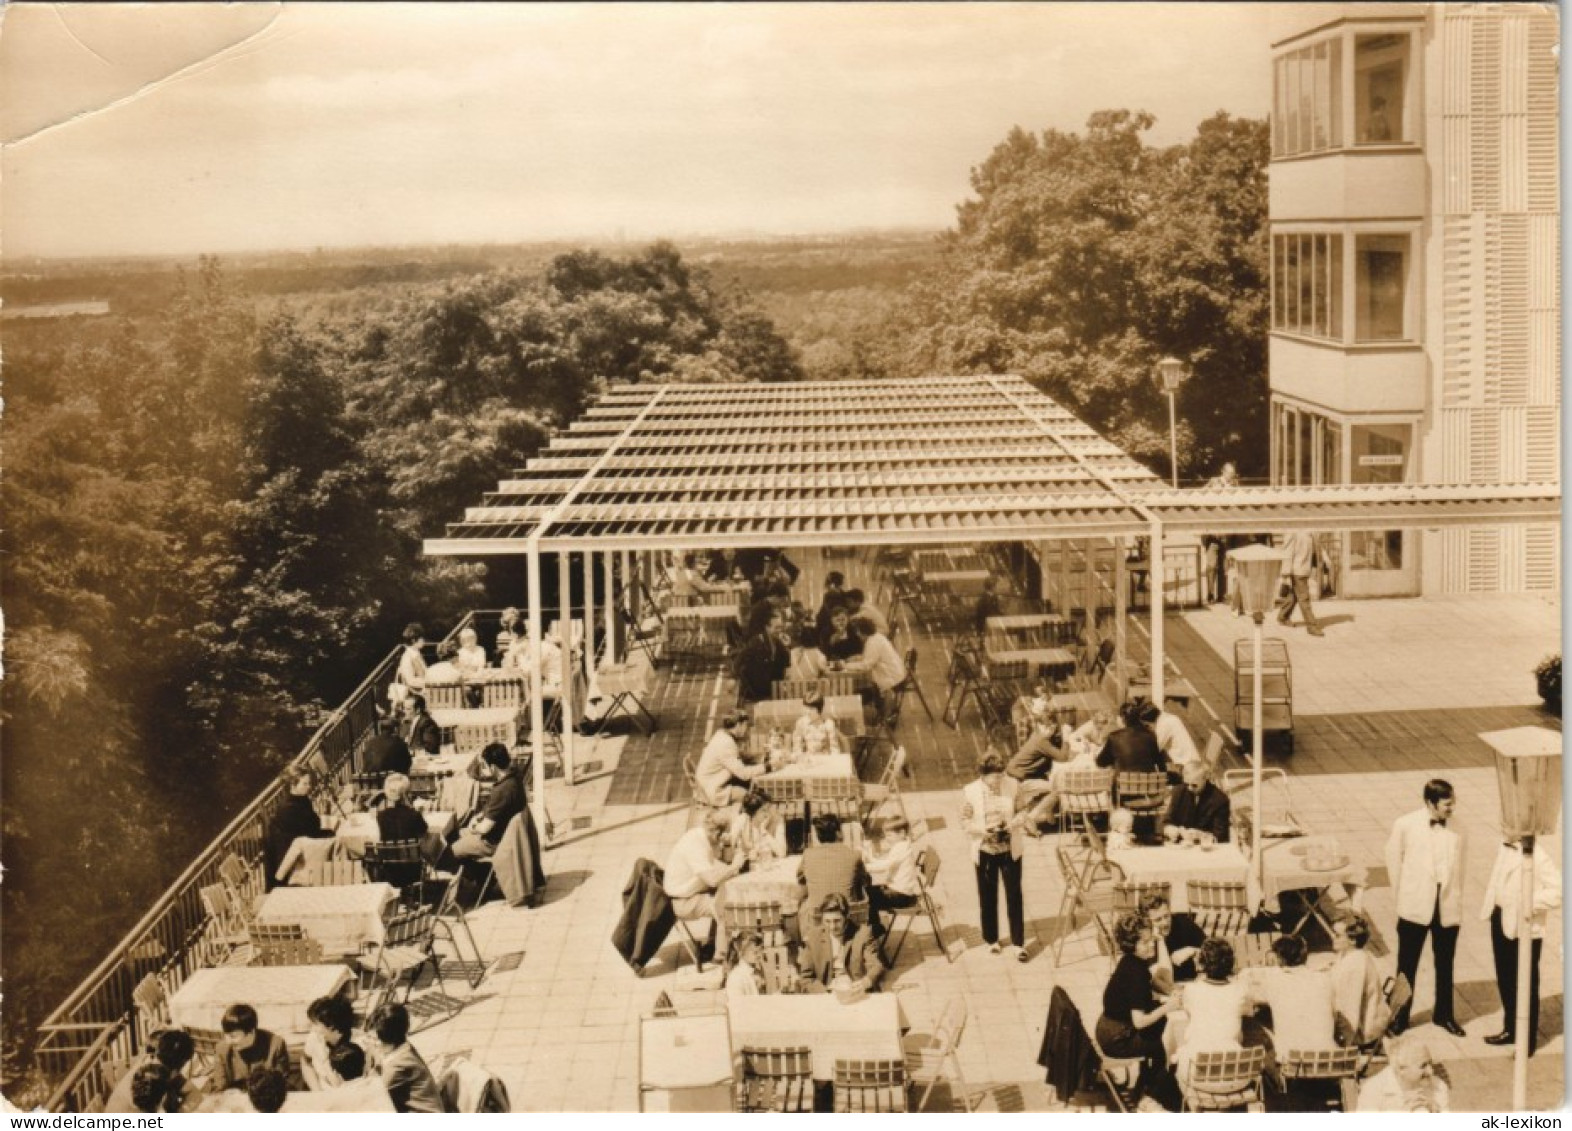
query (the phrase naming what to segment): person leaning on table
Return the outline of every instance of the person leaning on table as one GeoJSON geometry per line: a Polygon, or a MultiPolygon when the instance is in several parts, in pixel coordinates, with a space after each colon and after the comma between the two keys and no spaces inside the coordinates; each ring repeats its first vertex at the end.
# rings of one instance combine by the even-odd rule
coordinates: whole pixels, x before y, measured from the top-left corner
{"type": "Polygon", "coordinates": [[[722,809],[706,813],[702,824],[684,832],[674,845],[666,862],[663,875],[663,888],[678,919],[691,920],[714,916],[714,892],[727,880],[740,873],[747,859],[740,852],[730,864],[721,859],[720,852],[730,824],[731,815],[722,809]]]}
{"type": "Polygon", "coordinates": [[[283,1037],[259,1027],[257,1011],[249,1004],[239,1003],[230,1007],[223,1016],[220,1024],[223,1040],[210,1081],[209,1090],[213,1092],[244,1088],[253,1069],[260,1067],[277,1069],[287,1075],[291,1060],[283,1037]]]}
{"type": "Polygon", "coordinates": [[[842,989],[874,991],[886,970],[869,927],[856,925],[849,917],[849,903],[845,896],[833,892],[818,904],[819,924],[807,933],[799,959],[799,968],[804,980],[804,990],[809,992],[842,989]]]}

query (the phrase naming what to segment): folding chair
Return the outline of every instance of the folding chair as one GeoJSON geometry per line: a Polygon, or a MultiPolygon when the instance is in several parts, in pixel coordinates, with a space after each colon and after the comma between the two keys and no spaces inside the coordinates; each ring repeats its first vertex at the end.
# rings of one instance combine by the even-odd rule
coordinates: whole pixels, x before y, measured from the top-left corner
{"type": "Polygon", "coordinates": [[[1200,929],[1209,936],[1232,936],[1246,933],[1252,916],[1252,909],[1248,906],[1245,881],[1187,880],[1187,897],[1190,914],[1200,929]]]}
{"type": "Polygon", "coordinates": [[[950,964],[956,961],[944,942],[942,923],[933,895],[941,863],[937,850],[929,844],[919,850],[917,861],[919,892],[917,902],[909,908],[895,908],[890,910],[891,917],[889,935],[894,935],[895,920],[905,919],[893,950],[888,953],[889,965],[893,968],[913,921],[919,914],[927,916],[935,942],[950,964]]]}
{"type": "Polygon", "coordinates": [[[917,667],[918,653],[916,647],[909,647],[904,656],[904,662],[907,674],[904,680],[892,690],[899,699],[903,699],[906,693],[915,692],[930,721],[934,720],[933,712],[917,677],[917,667]]]}
{"type": "Polygon", "coordinates": [[[149,973],[140,980],[132,991],[132,1000],[141,1022],[141,1033],[144,1040],[150,1034],[169,1025],[170,1019],[168,994],[163,982],[157,975],[149,973]]]}
{"type": "Polygon", "coordinates": [[[787,942],[783,920],[783,908],[779,901],[735,902],[728,900],[723,904],[722,919],[729,939],[745,933],[757,933],[761,935],[766,946],[784,946],[787,942]]]}
{"type": "Polygon", "coordinates": [[[255,906],[261,886],[257,872],[245,864],[239,856],[230,851],[220,862],[218,868],[222,882],[229,888],[232,898],[236,900],[243,913],[248,914],[255,906]]]}
{"type": "Polygon", "coordinates": [[[455,957],[461,962],[468,962],[458,944],[458,936],[461,929],[472,955],[475,974],[470,980],[472,989],[478,986],[485,974],[486,962],[478,948],[463,908],[458,898],[459,890],[459,879],[455,876],[436,881],[428,880],[423,884],[421,904],[434,904],[436,920],[434,930],[443,933],[453,949],[455,957]],[[437,881],[443,884],[442,896],[434,900],[427,900],[424,885],[437,881]]]}
{"type": "Polygon", "coordinates": [[[907,753],[904,746],[895,746],[878,781],[864,786],[861,819],[866,824],[882,806],[892,800],[909,826],[910,822],[899,787],[899,781],[907,766],[907,753]]]}
{"type": "Polygon", "coordinates": [[[809,811],[814,818],[827,814],[834,814],[840,818],[847,843],[857,846],[861,844],[861,816],[863,805],[863,783],[855,778],[830,778],[810,777],[804,779],[806,801],[809,811]]]}
{"type": "Polygon", "coordinates": [[[1139,911],[1141,904],[1148,895],[1161,894],[1171,908],[1172,902],[1172,884],[1168,881],[1135,881],[1123,880],[1114,885],[1114,911],[1116,916],[1139,911]]]}
{"type": "Polygon", "coordinates": [[[1113,770],[1072,770],[1062,775],[1058,791],[1059,799],[1058,824],[1061,834],[1092,829],[1092,818],[1100,816],[1106,821],[1112,807],[1113,770]]]}
{"type": "Polygon", "coordinates": [[[1262,1079],[1266,1050],[1260,1046],[1247,1049],[1196,1053],[1180,1083],[1184,1099],[1184,1110],[1191,1112],[1222,1112],[1244,1107],[1251,1111],[1264,1111],[1262,1079]]]}
{"type": "Polygon", "coordinates": [[[814,1093],[810,1047],[804,1046],[775,1047],[745,1045],[742,1051],[743,1070],[737,1097],[738,1110],[745,1112],[809,1112],[813,1111],[814,1093]]]}
{"type": "Polygon", "coordinates": [[[251,966],[287,966],[320,964],[323,960],[323,950],[320,941],[309,937],[300,924],[269,924],[253,923],[250,928],[252,953],[251,966]]]}
{"type": "Polygon", "coordinates": [[[372,882],[385,882],[402,892],[421,884],[426,877],[427,866],[421,850],[422,845],[418,839],[386,842],[371,841],[366,844],[363,865],[366,877],[372,882]]]}
{"type": "Polygon", "coordinates": [[[1134,1111],[1137,1101],[1133,1091],[1140,1077],[1143,1061],[1141,1057],[1113,1057],[1103,1049],[1097,1039],[1094,1025],[1085,1030],[1096,1053],[1099,1062],[1098,1077],[1109,1093],[1114,1104],[1122,1114],[1134,1111]]]}
{"type": "Polygon", "coordinates": [[[1377,1033],[1366,1035],[1366,1040],[1359,1045],[1361,1059],[1357,1078],[1362,1079],[1368,1074],[1378,1058],[1384,1058],[1386,1042],[1392,1031],[1392,1025],[1410,1004],[1413,996],[1412,988],[1405,975],[1399,973],[1386,980],[1383,989],[1385,1000],[1385,1021],[1377,1033]]]}
{"type": "Polygon", "coordinates": [[[468,707],[464,685],[459,683],[445,684],[427,683],[422,692],[429,710],[447,710],[464,709],[468,707]]]}
{"type": "Polygon", "coordinates": [[[957,996],[947,1000],[931,1038],[925,1043],[906,1049],[906,1069],[908,1081],[914,1085],[926,1085],[916,1105],[918,1111],[922,1111],[939,1079],[946,1079],[950,1083],[953,1104],[954,1093],[958,1086],[964,1110],[970,1113],[972,1106],[970,1091],[958,1055],[958,1050],[968,1019],[967,1005],[964,998],[957,996]]]}
{"type": "Polygon", "coordinates": [[[841,1059],[834,1061],[832,1084],[833,1094],[833,1112],[838,1113],[874,1113],[905,1112],[909,1110],[905,1060],[841,1059]]]}
{"type": "Polygon", "coordinates": [[[205,911],[213,925],[213,940],[226,946],[230,952],[250,944],[249,918],[235,901],[228,887],[222,883],[200,886],[199,895],[205,911]]]}
{"type": "Polygon", "coordinates": [[[1084,910],[1095,929],[1095,934],[1107,943],[1110,955],[1117,952],[1109,921],[1114,913],[1114,887],[1124,879],[1122,870],[1110,861],[1079,852],[1074,848],[1061,844],[1055,846],[1055,853],[1064,887],[1058,914],[1060,929],[1054,945],[1055,964],[1059,964],[1065,940],[1078,929],[1077,914],[1084,910]]]}
{"type": "Polygon", "coordinates": [[[792,964],[788,945],[762,947],[759,952],[760,969],[764,982],[764,993],[769,994],[779,994],[792,992],[798,982],[798,973],[796,967],[792,964]]]}
{"type": "Polygon", "coordinates": [[[1170,789],[1166,773],[1159,772],[1119,772],[1115,775],[1114,788],[1116,806],[1129,810],[1136,818],[1150,818],[1159,823],[1169,803],[1170,789]]]}
{"type": "Polygon", "coordinates": [[[704,969],[703,950],[708,944],[714,933],[714,920],[706,915],[691,919],[675,918],[675,924],[677,929],[681,950],[686,951],[692,959],[697,972],[702,973],[704,969]],[[699,923],[705,927],[703,943],[696,937],[699,923]]]}
{"type": "Polygon", "coordinates": [[[1339,1110],[1353,1112],[1357,1105],[1357,1078],[1360,1054],[1358,1048],[1349,1048],[1308,1050],[1281,1050],[1276,1053],[1281,1090],[1286,1092],[1290,1081],[1318,1081],[1337,1082],[1339,1089],[1339,1110]]]}
{"type": "Polygon", "coordinates": [[[370,979],[362,989],[375,995],[375,1003],[368,1008],[371,1013],[381,1005],[391,1002],[400,982],[405,982],[404,1002],[409,1002],[421,969],[429,963],[443,997],[447,996],[436,946],[436,917],[434,908],[412,908],[396,913],[387,920],[383,941],[365,943],[357,960],[358,969],[370,979]]]}

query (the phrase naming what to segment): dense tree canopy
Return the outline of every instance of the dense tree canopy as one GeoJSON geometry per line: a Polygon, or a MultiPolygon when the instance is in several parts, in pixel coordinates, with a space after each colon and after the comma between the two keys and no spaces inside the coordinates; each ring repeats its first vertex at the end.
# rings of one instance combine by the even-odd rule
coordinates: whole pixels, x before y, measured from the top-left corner
{"type": "Polygon", "coordinates": [[[1142,137],[1155,121],[1150,115],[1120,110],[1093,114],[1084,133],[1012,131],[972,173],[973,196],[959,206],[957,226],[944,238],[943,261],[898,313],[888,372],[1011,372],[1025,376],[1133,454],[1166,471],[1168,442],[1166,404],[1152,378],[1155,361],[1169,354],[1187,362],[1191,375],[1179,394],[1181,476],[1205,476],[1224,460],[1236,460],[1246,474],[1264,471],[1266,427],[1266,124],[1220,114],[1202,123],[1190,144],[1159,150],[1142,137]]]}

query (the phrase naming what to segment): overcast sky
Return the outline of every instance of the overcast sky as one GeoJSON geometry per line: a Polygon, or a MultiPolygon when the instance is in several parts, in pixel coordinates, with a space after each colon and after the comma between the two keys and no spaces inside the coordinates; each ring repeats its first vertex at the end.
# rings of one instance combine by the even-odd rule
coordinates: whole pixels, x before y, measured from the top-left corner
{"type": "Polygon", "coordinates": [[[738,233],[790,234],[950,224],[971,170],[1012,127],[1079,129],[1097,108],[1148,109],[1158,116],[1154,142],[1182,142],[1214,111],[1264,117],[1269,100],[1267,8],[1254,4],[318,5],[8,6],[0,39],[3,235],[5,256],[179,253],[252,249],[738,233]]]}

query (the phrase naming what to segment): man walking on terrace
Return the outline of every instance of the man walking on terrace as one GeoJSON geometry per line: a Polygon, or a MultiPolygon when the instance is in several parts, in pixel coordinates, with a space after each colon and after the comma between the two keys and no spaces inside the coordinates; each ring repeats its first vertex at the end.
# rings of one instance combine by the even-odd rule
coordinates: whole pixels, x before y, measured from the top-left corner
{"type": "Polygon", "coordinates": [[[1296,530],[1286,536],[1283,548],[1284,574],[1291,587],[1278,607],[1277,621],[1283,625],[1288,626],[1296,603],[1301,609],[1307,631],[1313,636],[1323,636],[1324,632],[1312,609],[1309,587],[1315,552],[1315,536],[1306,530],[1296,530]]]}

